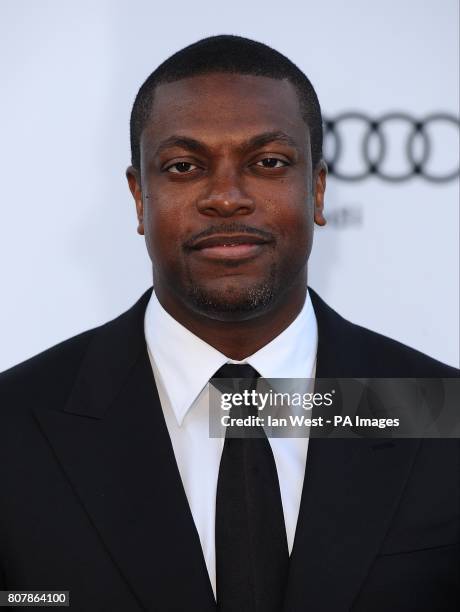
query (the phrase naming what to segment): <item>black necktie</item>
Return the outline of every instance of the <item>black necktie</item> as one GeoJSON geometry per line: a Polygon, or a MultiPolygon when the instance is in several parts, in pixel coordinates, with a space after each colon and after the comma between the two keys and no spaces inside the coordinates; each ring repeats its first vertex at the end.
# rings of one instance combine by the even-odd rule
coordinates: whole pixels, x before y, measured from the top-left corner
{"type": "MultiPolygon", "coordinates": [[[[263,428],[258,426],[245,433],[245,438],[230,438],[228,428],[221,459],[217,488],[215,529],[216,549],[217,608],[219,612],[280,612],[283,604],[289,563],[289,556],[279,483],[273,453],[263,428]]],[[[228,364],[219,369],[213,378],[240,378],[238,389],[240,393],[245,389],[255,389],[256,380],[260,375],[250,365],[228,364]]],[[[247,414],[255,415],[258,410],[247,408],[247,414]]]]}

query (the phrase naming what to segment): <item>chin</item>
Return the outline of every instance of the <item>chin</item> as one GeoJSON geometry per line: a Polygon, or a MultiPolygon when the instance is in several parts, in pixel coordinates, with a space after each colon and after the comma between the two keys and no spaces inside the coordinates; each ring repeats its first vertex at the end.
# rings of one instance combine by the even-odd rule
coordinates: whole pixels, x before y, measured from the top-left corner
{"type": "Polygon", "coordinates": [[[228,321],[233,320],[243,320],[252,318],[269,309],[274,299],[275,292],[273,282],[264,282],[247,287],[233,286],[225,288],[211,288],[198,285],[194,285],[189,293],[187,301],[194,311],[211,318],[228,321]]]}

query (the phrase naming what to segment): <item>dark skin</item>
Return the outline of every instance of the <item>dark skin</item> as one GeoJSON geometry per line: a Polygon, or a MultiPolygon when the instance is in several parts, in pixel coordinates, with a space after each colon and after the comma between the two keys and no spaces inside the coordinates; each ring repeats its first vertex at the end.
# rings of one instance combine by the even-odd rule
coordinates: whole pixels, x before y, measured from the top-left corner
{"type": "Polygon", "coordinates": [[[288,81],[248,75],[209,74],[157,86],[151,116],[142,133],[140,145],[141,170],[130,166],[127,171],[129,186],[136,204],[139,234],[144,235],[152,263],[155,292],[162,306],[181,324],[231,359],[241,360],[254,353],[282,332],[300,312],[306,297],[308,259],[312,245],[314,223],[325,225],[323,210],[327,168],[323,160],[312,169],[309,131],[302,117],[297,92],[288,81]]]}

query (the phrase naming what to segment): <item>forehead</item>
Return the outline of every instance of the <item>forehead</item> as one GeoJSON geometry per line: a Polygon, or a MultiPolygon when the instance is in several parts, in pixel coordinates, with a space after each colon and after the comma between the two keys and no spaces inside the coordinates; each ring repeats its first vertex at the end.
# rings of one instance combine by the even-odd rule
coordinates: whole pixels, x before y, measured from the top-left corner
{"type": "Polygon", "coordinates": [[[202,140],[217,141],[225,139],[237,142],[262,132],[283,131],[302,143],[306,140],[307,128],[302,118],[298,94],[294,86],[288,81],[259,76],[224,74],[218,73],[187,78],[175,82],[162,84],[156,88],[150,116],[142,133],[141,144],[151,146],[175,134],[181,134],[202,140]]]}

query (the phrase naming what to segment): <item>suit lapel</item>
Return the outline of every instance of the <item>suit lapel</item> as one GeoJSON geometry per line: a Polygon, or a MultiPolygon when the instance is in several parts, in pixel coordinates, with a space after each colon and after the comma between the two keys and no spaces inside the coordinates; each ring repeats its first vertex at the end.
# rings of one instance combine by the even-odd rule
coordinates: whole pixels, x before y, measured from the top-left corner
{"type": "MultiPolygon", "coordinates": [[[[318,612],[344,612],[349,610],[378,552],[409,475],[420,441],[399,439],[384,443],[374,439],[328,439],[310,438],[306,470],[299,514],[291,560],[285,607],[285,612],[294,612],[310,608],[318,612]]],[[[317,378],[360,377],[366,376],[365,365],[361,362],[353,341],[353,327],[335,313],[310,289],[319,329],[319,339],[317,359],[317,378]]]]}
{"type": "Polygon", "coordinates": [[[78,498],[101,537],[104,545],[143,608],[150,610],[165,609],[176,611],[189,609],[191,601],[203,612],[215,610],[215,603],[199,539],[182,484],[156,389],[143,335],[143,319],[149,292],[129,311],[113,322],[96,331],[71,395],[64,410],[36,409],[36,416],[78,498]]]}

